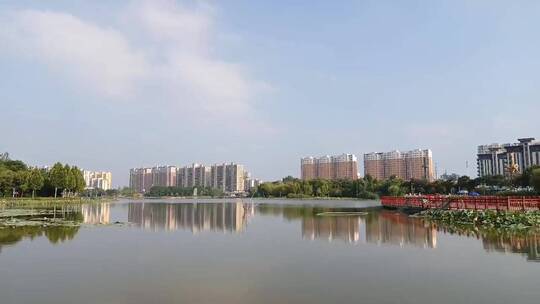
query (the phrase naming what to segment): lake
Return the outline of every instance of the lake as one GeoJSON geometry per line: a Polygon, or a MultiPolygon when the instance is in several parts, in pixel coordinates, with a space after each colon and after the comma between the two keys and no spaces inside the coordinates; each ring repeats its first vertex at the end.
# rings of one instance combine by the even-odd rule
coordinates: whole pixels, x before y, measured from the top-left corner
{"type": "Polygon", "coordinates": [[[81,227],[25,227],[0,229],[0,303],[56,303],[367,303],[540,303],[540,235],[534,233],[514,234],[499,232],[481,232],[440,227],[396,211],[379,209],[377,201],[315,200],[234,200],[145,200],[83,205],[69,211],[69,216],[83,223],[81,227]]]}

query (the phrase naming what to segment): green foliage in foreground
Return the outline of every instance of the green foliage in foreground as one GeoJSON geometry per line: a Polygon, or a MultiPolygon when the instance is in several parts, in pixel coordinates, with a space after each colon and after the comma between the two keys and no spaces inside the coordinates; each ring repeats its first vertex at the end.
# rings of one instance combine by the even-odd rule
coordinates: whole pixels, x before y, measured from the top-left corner
{"type": "Polygon", "coordinates": [[[433,221],[451,225],[470,225],[488,228],[523,229],[528,229],[534,227],[540,227],[540,212],[536,211],[532,212],[499,212],[491,210],[480,211],[468,210],[443,210],[434,209],[423,211],[420,215],[428,219],[433,221]]]}

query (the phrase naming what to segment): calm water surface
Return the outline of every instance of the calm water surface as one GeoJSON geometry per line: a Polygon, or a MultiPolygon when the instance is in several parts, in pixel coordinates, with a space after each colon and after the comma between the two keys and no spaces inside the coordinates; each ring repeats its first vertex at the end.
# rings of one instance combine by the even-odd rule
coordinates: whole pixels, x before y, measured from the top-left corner
{"type": "Polygon", "coordinates": [[[146,200],[81,206],[74,217],[86,224],[73,228],[47,228],[37,227],[0,229],[0,303],[317,303],[540,303],[540,236],[535,234],[511,235],[499,233],[481,234],[469,231],[449,231],[393,211],[369,208],[379,203],[374,201],[345,201],[211,200],[207,201],[181,200],[150,201],[146,200]],[[320,213],[330,211],[367,211],[363,215],[331,216],[320,213]],[[132,223],[128,225],[114,225],[116,221],[132,223]]]}

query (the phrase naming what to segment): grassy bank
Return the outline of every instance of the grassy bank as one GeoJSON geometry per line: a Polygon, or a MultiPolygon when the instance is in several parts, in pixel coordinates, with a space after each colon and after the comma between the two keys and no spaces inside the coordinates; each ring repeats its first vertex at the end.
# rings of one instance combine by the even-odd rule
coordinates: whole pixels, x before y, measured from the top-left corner
{"type": "Polygon", "coordinates": [[[45,207],[50,206],[73,205],[90,203],[99,202],[104,202],[113,201],[113,198],[87,198],[83,197],[69,198],[52,198],[48,197],[44,198],[40,197],[41,198],[0,198],[0,207],[45,207]]]}
{"type": "Polygon", "coordinates": [[[82,198],[76,198],[15,198],[4,198],[0,199],[0,229],[28,227],[32,226],[39,227],[77,227],[81,225],[83,221],[83,216],[81,212],[84,204],[96,204],[113,201],[112,199],[96,198],[98,199],[82,198]]]}
{"type": "Polygon", "coordinates": [[[491,210],[476,211],[472,210],[439,210],[433,209],[424,211],[419,214],[418,215],[436,223],[447,225],[456,226],[462,225],[471,226],[488,229],[499,229],[524,230],[534,228],[540,228],[540,212],[536,211],[526,212],[499,212],[491,210]]]}

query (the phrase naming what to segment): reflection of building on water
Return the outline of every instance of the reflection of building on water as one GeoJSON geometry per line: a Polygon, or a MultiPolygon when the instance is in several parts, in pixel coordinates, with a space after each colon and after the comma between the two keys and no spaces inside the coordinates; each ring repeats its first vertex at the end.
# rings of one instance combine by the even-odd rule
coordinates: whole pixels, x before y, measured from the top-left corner
{"type": "Polygon", "coordinates": [[[330,241],[336,239],[343,240],[347,242],[356,242],[359,240],[360,232],[360,224],[363,219],[356,216],[315,216],[311,217],[303,218],[302,223],[302,237],[311,240],[322,238],[328,239],[330,241]]]}
{"type": "Polygon", "coordinates": [[[81,206],[81,212],[83,216],[83,222],[86,224],[108,224],[110,221],[110,204],[106,203],[101,204],[90,204],[81,206]]]}
{"type": "Polygon", "coordinates": [[[244,231],[247,224],[247,219],[252,212],[252,205],[239,203],[211,203],[177,204],[144,203],[130,203],[128,209],[128,221],[137,224],[145,229],[160,230],[167,230],[188,229],[195,233],[201,231],[207,231],[240,232],[244,231]]]}
{"type": "Polygon", "coordinates": [[[509,235],[501,234],[492,236],[486,235],[482,235],[482,240],[483,246],[486,251],[494,251],[508,253],[520,253],[526,256],[528,261],[533,261],[540,262],[540,235],[532,233],[531,234],[519,235],[509,235]]]}
{"type": "Polygon", "coordinates": [[[437,231],[433,226],[425,223],[420,219],[408,217],[409,216],[396,212],[387,212],[383,211],[377,214],[370,214],[366,219],[366,241],[371,243],[382,244],[389,244],[398,245],[402,247],[406,245],[411,245],[416,247],[429,248],[436,248],[437,244],[437,231]]]}

